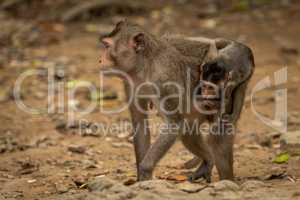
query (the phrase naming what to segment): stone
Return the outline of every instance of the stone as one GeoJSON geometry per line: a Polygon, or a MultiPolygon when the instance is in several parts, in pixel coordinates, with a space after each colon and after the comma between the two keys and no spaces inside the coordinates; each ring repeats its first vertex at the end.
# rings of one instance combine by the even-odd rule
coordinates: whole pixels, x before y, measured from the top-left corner
{"type": "Polygon", "coordinates": [[[117,182],[106,177],[96,177],[95,179],[88,183],[87,188],[88,186],[89,191],[97,191],[102,192],[102,191],[110,189],[113,185],[117,184],[117,182]]]}
{"type": "Polygon", "coordinates": [[[87,185],[90,192],[104,194],[109,199],[114,199],[123,200],[130,199],[136,196],[137,195],[134,190],[129,187],[123,185],[115,181],[110,179],[107,177],[98,177],[87,184],[89,185],[87,185]]]}
{"type": "Polygon", "coordinates": [[[241,199],[242,191],[241,193],[240,186],[233,182],[228,180],[223,180],[213,184],[213,191],[210,192],[210,195],[217,197],[215,199],[236,199],[241,199]]]}
{"type": "Polygon", "coordinates": [[[172,184],[166,181],[162,180],[148,180],[150,181],[146,181],[138,182],[132,186],[138,189],[147,190],[160,189],[165,188],[169,189],[173,189],[175,187],[172,184]]]}
{"type": "Polygon", "coordinates": [[[236,191],[240,190],[240,186],[235,183],[232,181],[227,180],[223,180],[218,182],[217,182],[213,184],[215,190],[218,191],[222,191],[227,190],[236,191]]]}
{"type": "Polygon", "coordinates": [[[60,194],[65,193],[69,191],[69,188],[64,185],[60,184],[55,184],[56,191],[60,194]]]}
{"type": "Polygon", "coordinates": [[[261,181],[255,180],[251,180],[244,182],[241,186],[242,190],[249,191],[253,191],[258,188],[260,188],[266,185],[265,184],[265,183],[261,181]]]}
{"type": "Polygon", "coordinates": [[[85,153],[86,149],[86,147],[84,146],[80,146],[72,145],[68,147],[68,150],[72,152],[72,153],[76,153],[81,154],[85,153]]]}
{"type": "Polygon", "coordinates": [[[300,131],[290,131],[292,132],[287,132],[282,134],[280,140],[280,147],[282,150],[287,152],[292,155],[300,155],[300,131]]]}
{"type": "Polygon", "coordinates": [[[178,189],[180,189],[182,191],[189,193],[195,193],[199,192],[208,186],[204,185],[198,184],[188,183],[190,182],[183,182],[185,183],[177,184],[178,189]]]}
{"type": "Polygon", "coordinates": [[[118,199],[125,199],[123,200],[132,198],[137,195],[136,194],[131,188],[130,188],[120,184],[117,184],[113,186],[110,189],[110,191],[113,195],[118,196],[118,199]]]}
{"type": "Polygon", "coordinates": [[[128,143],[124,142],[117,142],[110,144],[113,146],[111,147],[118,148],[132,148],[132,145],[128,143]]]}

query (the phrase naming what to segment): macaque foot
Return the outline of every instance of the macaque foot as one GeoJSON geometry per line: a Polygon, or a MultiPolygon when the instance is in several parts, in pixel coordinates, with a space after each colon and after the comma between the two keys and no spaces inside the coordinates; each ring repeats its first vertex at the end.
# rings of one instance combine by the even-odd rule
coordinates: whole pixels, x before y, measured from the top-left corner
{"type": "Polygon", "coordinates": [[[206,183],[210,183],[211,181],[211,169],[210,165],[206,162],[203,161],[202,163],[192,175],[188,177],[188,179],[190,182],[194,182],[199,179],[202,178],[203,178],[208,182],[206,183]]]}
{"type": "Polygon", "coordinates": [[[199,165],[200,162],[201,164],[201,159],[195,156],[195,157],[188,161],[183,164],[183,168],[186,169],[191,169],[199,165]]]}
{"type": "Polygon", "coordinates": [[[140,173],[140,175],[138,177],[138,181],[145,181],[153,179],[152,178],[152,173],[145,173],[144,172],[140,173]]]}
{"type": "Polygon", "coordinates": [[[138,181],[144,181],[151,180],[153,175],[152,171],[150,170],[141,169],[141,166],[138,173],[138,181]]]}

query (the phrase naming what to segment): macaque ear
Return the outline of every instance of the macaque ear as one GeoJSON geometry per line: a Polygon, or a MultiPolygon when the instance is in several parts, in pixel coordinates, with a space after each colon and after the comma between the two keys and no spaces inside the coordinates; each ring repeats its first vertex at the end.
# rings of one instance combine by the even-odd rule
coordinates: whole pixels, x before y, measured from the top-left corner
{"type": "Polygon", "coordinates": [[[118,22],[117,21],[116,27],[119,28],[126,23],[126,20],[122,20],[118,22]]]}
{"type": "Polygon", "coordinates": [[[145,37],[143,33],[139,33],[135,35],[134,35],[131,42],[132,44],[132,46],[135,50],[137,52],[143,51],[145,47],[145,37]]]}

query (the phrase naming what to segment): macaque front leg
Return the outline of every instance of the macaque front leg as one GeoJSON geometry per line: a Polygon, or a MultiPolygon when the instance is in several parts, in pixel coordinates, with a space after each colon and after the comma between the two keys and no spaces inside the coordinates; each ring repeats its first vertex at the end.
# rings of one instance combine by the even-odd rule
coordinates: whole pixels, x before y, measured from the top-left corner
{"type": "MultiPolygon", "coordinates": [[[[140,179],[139,174],[140,176],[139,168],[140,170],[140,164],[144,158],[150,146],[151,139],[150,137],[150,133],[148,123],[148,118],[146,114],[138,110],[135,106],[136,105],[131,105],[130,107],[130,111],[132,120],[133,128],[133,140],[135,153],[136,159],[137,172],[138,176],[138,180],[140,179]]],[[[140,105],[140,106],[145,108],[147,106],[145,101],[144,104],[140,105]]]]}
{"type": "MultiPolygon", "coordinates": [[[[133,139],[135,155],[136,159],[137,174],[137,178],[139,181],[139,174],[140,164],[144,158],[150,146],[151,140],[149,128],[148,123],[148,117],[147,113],[148,105],[149,102],[145,99],[140,99],[137,101],[138,105],[137,105],[132,102],[128,102],[130,103],[129,108],[130,113],[132,122],[133,134],[133,139]]],[[[129,100],[129,96],[131,95],[130,85],[126,83],[125,84],[125,89],[127,96],[127,100],[129,100]]]]}
{"type": "Polygon", "coordinates": [[[234,176],[233,175],[233,148],[234,136],[236,127],[236,123],[240,116],[241,111],[243,106],[248,82],[244,82],[237,86],[233,91],[229,100],[229,106],[230,110],[221,120],[219,126],[219,131],[210,134],[210,141],[213,147],[214,151],[214,157],[216,166],[221,180],[226,179],[233,180],[234,176]]]}

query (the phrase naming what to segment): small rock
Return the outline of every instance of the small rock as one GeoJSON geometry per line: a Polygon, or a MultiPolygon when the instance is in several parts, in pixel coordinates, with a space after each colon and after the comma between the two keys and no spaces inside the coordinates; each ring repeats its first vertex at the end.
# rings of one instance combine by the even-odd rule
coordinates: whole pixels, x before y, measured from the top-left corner
{"type": "Polygon", "coordinates": [[[122,183],[127,186],[132,185],[136,183],[136,179],[131,178],[127,179],[127,180],[122,183]]]}
{"type": "Polygon", "coordinates": [[[106,177],[98,177],[96,178],[90,182],[89,182],[87,186],[90,192],[91,191],[97,191],[101,192],[110,188],[114,185],[118,183],[117,182],[106,177]]]}
{"type": "Polygon", "coordinates": [[[116,136],[121,139],[128,138],[129,138],[131,134],[128,132],[124,132],[126,133],[121,133],[116,136]]]}
{"type": "Polygon", "coordinates": [[[239,186],[235,183],[231,181],[227,180],[223,180],[218,182],[214,184],[213,185],[213,190],[211,190],[210,195],[216,196],[217,198],[215,199],[241,199],[241,191],[239,186]]]}
{"type": "Polygon", "coordinates": [[[55,184],[56,191],[60,194],[65,193],[69,191],[69,188],[64,185],[60,184],[55,184]]]}
{"type": "Polygon", "coordinates": [[[37,182],[36,181],[36,179],[31,179],[26,182],[31,183],[37,182]]]}
{"type": "Polygon", "coordinates": [[[224,180],[214,183],[214,189],[217,191],[229,191],[227,190],[234,191],[239,191],[240,189],[240,188],[237,184],[232,181],[227,180],[224,180]]]}
{"type": "Polygon", "coordinates": [[[252,191],[256,189],[257,188],[259,188],[265,186],[265,183],[261,181],[255,180],[250,180],[245,182],[241,185],[241,187],[242,189],[248,191],[252,191]]]}
{"type": "Polygon", "coordinates": [[[272,143],[273,145],[272,140],[270,137],[264,136],[259,139],[259,144],[264,147],[272,147],[272,143]]]}
{"type": "Polygon", "coordinates": [[[170,183],[164,180],[148,180],[150,181],[146,181],[138,182],[132,186],[135,188],[136,188],[144,190],[150,190],[157,189],[161,190],[163,188],[173,189],[174,187],[175,186],[170,183]]]}
{"type": "Polygon", "coordinates": [[[78,125],[79,123],[78,127],[80,132],[78,133],[82,136],[87,136],[100,137],[102,133],[99,128],[97,124],[98,123],[88,122],[79,122],[78,125]]]}
{"type": "Polygon", "coordinates": [[[61,119],[57,120],[56,121],[55,127],[58,131],[65,130],[67,126],[67,122],[65,120],[61,119]]]}
{"type": "Polygon", "coordinates": [[[294,155],[300,155],[300,131],[294,131],[292,132],[287,132],[282,134],[280,140],[280,147],[283,151],[287,151],[289,154],[294,155]]]}
{"type": "Polygon", "coordinates": [[[128,143],[122,142],[117,143],[116,141],[116,143],[112,143],[112,146],[116,148],[132,148],[132,145],[128,143]]]}
{"type": "Polygon", "coordinates": [[[86,149],[86,147],[82,146],[70,146],[69,145],[68,150],[74,153],[78,153],[81,154],[85,153],[86,149]]]}
{"type": "Polygon", "coordinates": [[[267,175],[261,178],[264,180],[269,180],[282,179],[286,178],[286,173],[284,172],[279,173],[281,172],[277,173],[272,173],[267,175]]]}
{"type": "Polygon", "coordinates": [[[132,194],[132,190],[130,188],[120,184],[116,184],[114,185],[110,188],[110,192],[117,194],[122,193],[127,194],[128,195],[124,195],[126,196],[129,195],[127,196],[132,196],[129,194],[132,194]]]}
{"type": "Polygon", "coordinates": [[[139,194],[137,199],[148,200],[155,200],[153,199],[158,200],[162,200],[167,198],[162,197],[159,195],[154,193],[148,192],[142,192],[140,193],[139,194]]]}
{"type": "Polygon", "coordinates": [[[84,169],[99,168],[100,168],[102,167],[96,164],[98,163],[94,160],[82,160],[82,164],[84,165],[84,169]]]}
{"type": "Polygon", "coordinates": [[[17,149],[18,149],[19,145],[15,138],[16,138],[15,136],[8,131],[8,132],[2,135],[0,135],[0,153],[9,152],[11,152],[17,149]]]}
{"type": "Polygon", "coordinates": [[[39,170],[39,165],[28,159],[29,160],[24,160],[18,161],[21,166],[19,167],[21,167],[18,171],[18,173],[22,175],[29,174],[33,173],[34,172],[39,170]]]}
{"type": "Polygon", "coordinates": [[[42,137],[36,138],[32,138],[34,139],[30,142],[29,146],[32,147],[34,147],[45,148],[49,146],[54,146],[55,144],[55,142],[51,140],[52,139],[44,135],[40,136],[42,137]]]}
{"type": "Polygon", "coordinates": [[[187,182],[183,183],[177,185],[178,189],[179,189],[185,192],[190,193],[196,193],[202,190],[207,187],[206,185],[194,184],[187,182]]]}

